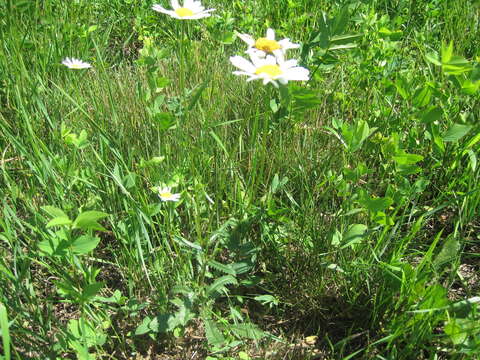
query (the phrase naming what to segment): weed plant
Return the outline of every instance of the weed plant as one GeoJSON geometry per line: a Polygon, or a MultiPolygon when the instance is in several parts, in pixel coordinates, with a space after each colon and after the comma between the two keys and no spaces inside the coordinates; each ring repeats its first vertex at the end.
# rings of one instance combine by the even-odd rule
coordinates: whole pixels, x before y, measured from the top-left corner
{"type": "MultiPolygon", "coordinates": [[[[0,187],[0,359],[26,359],[474,359],[480,357],[480,300],[479,173],[480,3],[469,0],[263,0],[205,0],[203,6],[217,9],[201,20],[181,20],[152,10],[152,1],[114,0],[7,0],[0,3],[0,187]],[[301,47],[288,50],[285,56],[309,71],[308,80],[274,86],[232,75],[236,69],[228,59],[245,53],[247,47],[238,34],[261,38],[272,27],[278,39],[288,38],[301,47]],[[69,69],[61,63],[67,56],[91,64],[91,68],[69,69]]],[[[159,4],[170,9],[168,1],[159,4]]]]}

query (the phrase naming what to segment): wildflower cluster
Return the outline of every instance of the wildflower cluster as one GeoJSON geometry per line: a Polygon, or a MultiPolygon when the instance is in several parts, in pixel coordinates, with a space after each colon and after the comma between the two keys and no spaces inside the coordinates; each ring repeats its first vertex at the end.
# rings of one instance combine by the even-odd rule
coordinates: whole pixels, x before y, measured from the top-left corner
{"type": "Polygon", "coordinates": [[[238,75],[244,75],[248,76],[247,82],[258,79],[263,80],[264,85],[271,83],[276,87],[280,84],[285,85],[291,80],[305,81],[309,79],[309,73],[308,69],[298,66],[297,60],[285,60],[285,55],[287,50],[300,47],[300,45],[293,43],[287,38],[277,41],[275,38],[275,34],[274,30],[269,28],[266,33],[266,37],[261,37],[256,40],[251,36],[247,34],[238,34],[239,38],[246,42],[249,47],[246,51],[250,58],[250,61],[240,56],[234,56],[230,57],[231,63],[241,71],[234,71],[233,74],[238,75]]]}
{"type": "MultiPolygon", "coordinates": [[[[271,83],[278,88],[280,84],[284,85],[291,81],[305,81],[309,80],[309,70],[299,66],[297,60],[291,59],[286,61],[285,57],[287,50],[299,48],[299,44],[292,43],[288,37],[281,40],[276,40],[274,30],[269,28],[266,33],[266,37],[261,37],[257,39],[248,34],[237,34],[239,38],[249,46],[245,53],[249,56],[249,60],[241,56],[234,56],[230,57],[230,62],[240,70],[232,72],[236,75],[244,75],[248,76],[247,81],[258,80],[262,80],[264,85],[271,83]]],[[[184,0],[182,5],[176,0],[170,0],[171,10],[165,8],[158,4],[152,5],[152,10],[168,15],[173,18],[181,20],[194,20],[209,17],[215,9],[206,9],[202,6],[201,1],[191,0],[184,0]]],[[[91,68],[90,64],[79,59],[66,57],[61,63],[70,69],[78,70],[91,68]]],[[[162,201],[171,201],[175,202],[180,200],[180,194],[172,193],[170,187],[155,188],[162,201]]]]}

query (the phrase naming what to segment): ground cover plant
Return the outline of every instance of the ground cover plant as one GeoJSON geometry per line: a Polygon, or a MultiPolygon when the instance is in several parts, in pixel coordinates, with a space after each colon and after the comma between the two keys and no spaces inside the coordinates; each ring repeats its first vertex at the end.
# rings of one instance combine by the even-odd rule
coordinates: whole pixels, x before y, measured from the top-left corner
{"type": "Polygon", "coordinates": [[[480,2],[467,0],[293,0],[113,1],[5,0],[0,9],[0,137],[0,359],[474,359],[480,357],[480,299],[479,174],[480,2]]]}

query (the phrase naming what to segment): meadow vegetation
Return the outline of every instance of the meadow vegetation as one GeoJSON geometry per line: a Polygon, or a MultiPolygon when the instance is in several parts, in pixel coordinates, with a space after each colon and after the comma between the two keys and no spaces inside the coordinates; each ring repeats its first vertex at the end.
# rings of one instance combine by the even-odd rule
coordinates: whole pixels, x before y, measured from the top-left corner
{"type": "Polygon", "coordinates": [[[480,141],[480,2],[470,0],[203,0],[204,7],[217,9],[207,18],[182,21],[152,10],[152,0],[7,0],[0,3],[0,273],[0,359],[245,359],[474,359],[480,357],[480,198],[478,157],[480,141]],[[276,86],[235,76],[230,57],[245,54],[247,46],[237,34],[262,37],[268,28],[302,46],[288,50],[286,57],[309,70],[309,79],[276,86]],[[61,63],[66,57],[80,59],[92,65],[87,69],[69,69],[61,63]]]}

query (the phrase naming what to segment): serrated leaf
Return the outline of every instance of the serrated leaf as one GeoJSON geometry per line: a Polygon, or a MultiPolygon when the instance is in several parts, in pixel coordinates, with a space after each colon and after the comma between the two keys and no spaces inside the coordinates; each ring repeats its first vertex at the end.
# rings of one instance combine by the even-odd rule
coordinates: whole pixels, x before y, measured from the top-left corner
{"type": "Polygon", "coordinates": [[[471,130],[472,126],[468,125],[457,124],[453,124],[447,131],[444,135],[443,137],[443,141],[450,142],[457,141],[467,134],[471,130]]]}
{"type": "Polygon", "coordinates": [[[226,275],[221,277],[214,281],[214,283],[209,286],[206,291],[207,295],[210,295],[216,292],[219,293],[224,290],[226,290],[225,286],[228,285],[238,285],[238,280],[237,282],[236,278],[231,275],[226,275]]]}
{"type": "Polygon", "coordinates": [[[205,332],[207,339],[208,343],[216,347],[220,347],[225,341],[225,339],[223,335],[219,329],[214,321],[210,319],[206,319],[205,321],[204,319],[205,332]]]}
{"type": "Polygon", "coordinates": [[[236,271],[229,265],[226,265],[221,263],[214,260],[210,260],[207,264],[219,271],[223,272],[223,273],[235,276],[236,275],[236,271]]]}
{"type": "Polygon", "coordinates": [[[231,325],[229,328],[237,337],[241,338],[245,338],[255,340],[259,340],[267,334],[255,325],[250,323],[242,323],[240,324],[231,325]]]}
{"type": "Polygon", "coordinates": [[[246,272],[250,271],[253,267],[253,264],[254,263],[245,261],[246,262],[241,262],[233,263],[229,265],[235,271],[237,275],[246,273],[246,272]]]}
{"type": "Polygon", "coordinates": [[[100,241],[100,237],[95,237],[88,235],[82,235],[73,241],[71,245],[72,251],[77,254],[82,255],[80,254],[85,254],[95,249],[98,245],[100,241]]]}
{"type": "Polygon", "coordinates": [[[78,228],[84,230],[97,230],[106,231],[106,229],[99,224],[98,220],[108,217],[109,215],[106,213],[98,211],[87,211],[78,215],[74,222],[73,227],[78,228]]]}

